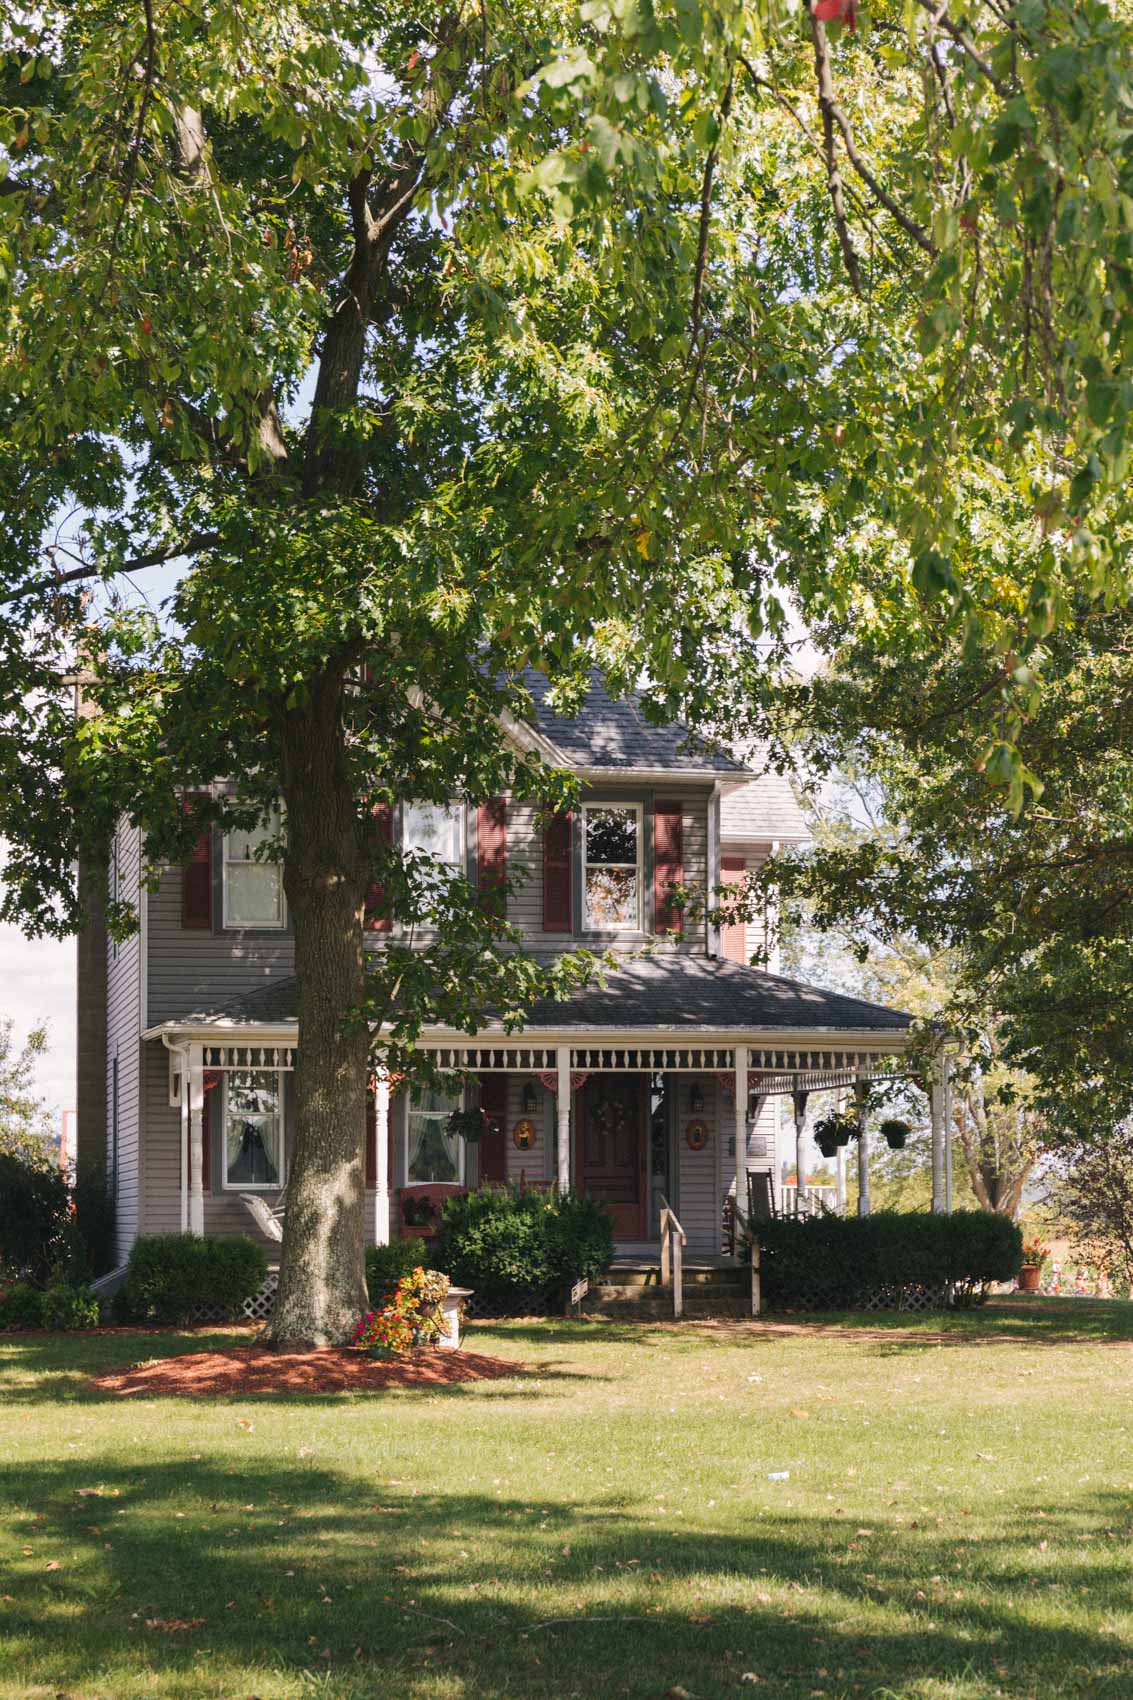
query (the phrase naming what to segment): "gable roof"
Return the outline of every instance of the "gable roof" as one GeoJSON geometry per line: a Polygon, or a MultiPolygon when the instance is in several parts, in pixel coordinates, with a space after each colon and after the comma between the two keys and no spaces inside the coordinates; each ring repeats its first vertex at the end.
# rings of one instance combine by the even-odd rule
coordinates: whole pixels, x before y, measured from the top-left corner
{"type": "Polygon", "coordinates": [[[720,834],[722,843],[776,842],[785,843],[808,843],[812,835],[787,777],[768,770],[748,783],[726,791],[721,800],[720,834]]]}
{"type": "MultiPolygon", "coordinates": [[[[843,1031],[905,1034],[914,1018],[906,1013],[722,959],[658,956],[638,958],[606,973],[603,984],[591,984],[559,1002],[543,1000],[533,1006],[523,1031],[528,1035],[540,1028],[568,1031],[632,1030],[673,1031],[692,1039],[698,1030],[826,1033],[843,1031]]],[[[296,980],[288,975],[209,1009],[187,1013],[178,1025],[242,1025],[287,1026],[297,1022],[296,980]]]]}
{"type": "Polygon", "coordinates": [[[599,673],[593,670],[587,695],[577,715],[564,717],[547,702],[550,685],[546,675],[528,668],[522,676],[533,700],[535,728],[555,746],[569,765],[583,769],[625,771],[636,769],[741,776],[751,771],[744,763],[693,735],[680,721],[658,726],[645,719],[641,693],[632,692],[622,699],[611,698],[599,673]]]}

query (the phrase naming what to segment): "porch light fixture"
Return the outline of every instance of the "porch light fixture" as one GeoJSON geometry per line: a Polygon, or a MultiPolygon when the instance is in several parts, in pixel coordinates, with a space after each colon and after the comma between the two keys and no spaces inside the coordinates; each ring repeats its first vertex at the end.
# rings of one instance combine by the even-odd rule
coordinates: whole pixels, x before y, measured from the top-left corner
{"type": "Polygon", "coordinates": [[[689,1097],[690,1113],[698,1114],[704,1110],[704,1097],[702,1089],[698,1083],[694,1083],[691,1087],[689,1097]]]}
{"type": "Polygon", "coordinates": [[[522,1108],[525,1114],[531,1114],[537,1109],[538,1101],[534,1084],[529,1080],[524,1083],[522,1094],[522,1108]]]}

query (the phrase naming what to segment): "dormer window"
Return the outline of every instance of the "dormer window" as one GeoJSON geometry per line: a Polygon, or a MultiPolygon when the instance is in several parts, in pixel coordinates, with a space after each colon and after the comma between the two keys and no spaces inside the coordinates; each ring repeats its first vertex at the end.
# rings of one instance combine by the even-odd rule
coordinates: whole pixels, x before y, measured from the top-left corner
{"type": "Polygon", "coordinates": [[[403,806],[403,849],[427,853],[439,862],[460,871],[465,866],[465,842],[464,809],[462,804],[437,804],[425,802],[412,802],[403,806]]]}
{"type": "Polygon", "coordinates": [[[642,806],[638,803],[585,805],[582,812],[584,928],[595,932],[642,931],[642,806]]]}
{"type": "Polygon", "coordinates": [[[277,862],[257,859],[257,853],[264,842],[276,839],[281,828],[277,811],[259,828],[228,832],[224,838],[222,879],[223,889],[223,923],[226,928],[282,929],[285,923],[282,865],[277,862]]]}

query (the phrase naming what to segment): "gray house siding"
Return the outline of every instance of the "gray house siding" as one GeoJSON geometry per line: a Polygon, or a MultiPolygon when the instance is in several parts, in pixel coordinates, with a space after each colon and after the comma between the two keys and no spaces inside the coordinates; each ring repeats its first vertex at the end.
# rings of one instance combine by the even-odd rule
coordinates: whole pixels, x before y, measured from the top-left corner
{"type": "Polygon", "coordinates": [[[183,928],[181,922],[181,870],[175,867],[164,870],[158,888],[149,899],[148,1007],[147,1026],[176,1018],[257,989],[273,976],[285,977],[293,973],[294,943],[290,931],[270,932],[222,929],[218,923],[220,908],[218,895],[214,893],[212,930],[183,928]]]}

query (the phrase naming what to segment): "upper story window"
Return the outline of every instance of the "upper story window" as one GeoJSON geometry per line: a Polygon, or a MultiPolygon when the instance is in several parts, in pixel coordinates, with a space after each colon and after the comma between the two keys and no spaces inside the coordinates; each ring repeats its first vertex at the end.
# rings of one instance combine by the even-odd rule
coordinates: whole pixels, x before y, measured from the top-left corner
{"type": "Polygon", "coordinates": [[[280,1073],[249,1070],[226,1072],[224,1095],[224,1187],[229,1188],[257,1188],[276,1189],[282,1186],[284,1158],[283,1101],[280,1073]]]}
{"type": "Polygon", "coordinates": [[[279,818],[276,812],[265,825],[254,829],[228,832],[224,838],[222,879],[223,891],[223,924],[227,928],[283,929],[285,922],[282,865],[276,862],[255,859],[259,847],[279,834],[279,818]]]}
{"type": "Polygon", "coordinates": [[[584,928],[595,931],[642,931],[642,806],[637,803],[585,805],[582,811],[584,928]]]}
{"type": "Polygon", "coordinates": [[[465,864],[464,804],[437,804],[425,802],[411,802],[403,806],[403,849],[428,853],[441,863],[462,872],[465,864]]]}

